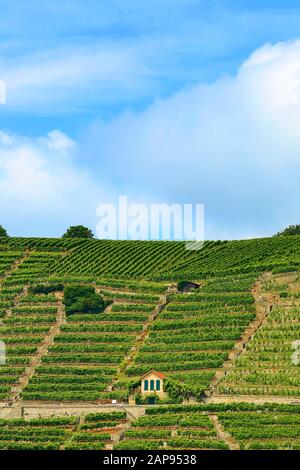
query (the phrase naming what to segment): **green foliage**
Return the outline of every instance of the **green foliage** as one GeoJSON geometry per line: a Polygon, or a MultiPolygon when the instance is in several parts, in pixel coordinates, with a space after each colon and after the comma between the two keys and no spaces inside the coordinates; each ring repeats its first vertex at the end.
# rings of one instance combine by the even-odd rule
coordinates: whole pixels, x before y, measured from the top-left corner
{"type": "Polygon", "coordinates": [[[276,234],[276,236],[285,236],[300,235],[300,226],[299,224],[297,225],[292,225],[286,228],[282,231],[276,234]]]}
{"type": "MultiPolygon", "coordinates": [[[[300,236],[289,237],[281,236],[271,238],[235,241],[214,242],[210,241],[205,242],[203,248],[197,252],[186,250],[184,242],[170,241],[135,241],[127,240],[121,241],[72,238],[51,239],[39,238],[16,238],[12,237],[0,239],[0,246],[10,250],[21,250],[29,249],[48,253],[37,262],[38,273],[24,272],[24,280],[28,273],[27,281],[37,281],[37,276],[46,278],[50,272],[61,279],[81,277],[105,277],[111,279],[111,285],[123,283],[130,285],[135,279],[143,279],[143,284],[148,279],[160,281],[166,280],[179,281],[183,279],[208,280],[213,276],[218,276],[224,280],[227,275],[252,275],[267,271],[274,271],[278,272],[295,271],[300,267],[300,236]]],[[[30,257],[31,261],[24,265],[28,267],[33,258],[37,258],[38,253],[32,253],[30,257]]]]}
{"type": "Polygon", "coordinates": [[[64,286],[62,283],[58,283],[56,284],[40,284],[34,285],[29,288],[29,292],[33,294],[47,294],[53,292],[57,292],[62,291],[64,290],[64,286]]]}
{"type": "Polygon", "coordinates": [[[94,238],[94,236],[91,230],[86,227],[82,226],[83,225],[80,225],[76,226],[70,226],[67,230],[67,231],[63,236],[63,238],[81,238],[81,239],[85,238],[90,239],[94,238]]]}
{"type": "MultiPolygon", "coordinates": [[[[209,388],[217,368],[222,367],[230,352],[256,315],[252,292],[253,284],[265,269],[281,272],[300,268],[300,237],[275,237],[271,239],[228,242],[207,242],[201,251],[189,254],[181,242],[116,242],[107,240],[59,239],[16,239],[0,240],[0,273],[10,273],[0,283],[0,338],[7,346],[8,362],[0,371],[0,399],[6,400],[34,358],[54,323],[60,319],[59,298],[50,294],[66,287],[70,304],[65,307],[75,308],[63,324],[22,393],[22,398],[27,400],[82,401],[111,404],[112,398],[125,403],[129,394],[138,390],[141,374],[153,368],[166,374],[164,385],[169,395],[169,403],[177,403],[190,396],[200,399],[209,388]],[[181,279],[196,279],[202,287],[200,291],[178,295],[167,292],[168,287],[181,279]],[[82,299],[99,299],[92,286],[97,286],[104,298],[114,301],[113,308],[105,312],[93,313],[94,305],[82,299]],[[27,257],[10,272],[10,266],[24,254],[26,248],[31,249],[27,257]],[[164,298],[163,294],[167,294],[167,306],[155,316],[164,298]],[[148,331],[145,340],[140,343],[141,333],[146,327],[148,331]],[[127,361],[135,347],[133,361],[127,361]],[[24,289],[24,285],[29,285],[29,296],[24,289]],[[166,279],[159,283],[153,279],[166,279]]],[[[282,313],[275,308],[269,315],[270,322],[259,329],[240,358],[226,376],[231,382],[220,382],[226,389],[223,393],[265,394],[299,396],[300,384],[300,368],[290,367],[291,342],[300,337],[299,312],[293,306],[299,297],[297,290],[289,293],[289,284],[276,289],[276,295],[288,301],[290,307],[282,313]],[[270,373],[263,373],[266,366],[270,368],[270,373]]],[[[201,429],[199,413],[197,427],[191,416],[181,417],[167,446],[200,446],[204,437],[212,437],[212,430],[205,426],[201,429]]],[[[139,436],[147,441],[140,445],[166,446],[163,436],[169,436],[169,430],[159,429],[157,442],[153,442],[155,430],[143,431],[137,430],[128,436],[132,441],[139,436]]],[[[85,446],[102,446],[95,436],[81,436],[82,429],[63,447],[76,449],[85,446]]],[[[110,420],[83,424],[92,430],[117,424],[112,416],[110,420]]],[[[167,402],[158,400],[158,408],[163,409],[167,402]]],[[[131,442],[120,443],[129,448],[131,442]]]]}
{"type": "Polygon", "coordinates": [[[79,424],[79,417],[72,417],[68,418],[62,417],[33,419],[29,420],[19,419],[0,419],[0,450],[58,450],[63,447],[64,449],[85,450],[101,450],[105,448],[105,443],[110,443],[112,440],[112,436],[117,430],[117,426],[126,422],[126,414],[121,412],[114,413],[100,413],[92,415],[87,415],[83,420],[84,424],[79,424]]]}
{"type": "Polygon", "coordinates": [[[253,276],[242,276],[242,281],[237,277],[232,276],[226,282],[227,287],[233,284],[240,287],[232,292],[223,292],[222,288],[215,292],[211,289],[207,292],[182,294],[169,296],[169,303],[150,326],[150,334],[125,372],[128,377],[137,377],[151,369],[157,370],[167,374],[164,384],[170,398],[175,401],[192,396],[199,399],[208,388],[215,369],[221,366],[228,357],[229,352],[234,346],[234,341],[238,339],[249,324],[256,316],[253,296],[249,293],[253,280],[253,276]]]}
{"type": "Polygon", "coordinates": [[[66,308],[66,314],[69,315],[76,313],[87,313],[94,314],[104,312],[105,304],[101,296],[95,293],[95,289],[91,287],[79,285],[75,285],[73,286],[66,286],[64,290],[64,304],[66,308]]]}
{"type": "Polygon", "coordinates": [[[0,226],[0,237],[8,237],[8,235],[6,230],[1,224],[0,226]]]}
{"type": "MultiPolygon", "coordinates": [[[[230,395],[253,395],[276,396],[299,396],[300,392],[300,371],[298,366],[293,363],[292,359],[293,347],[292,349],[293,342],[298,341],[300,337],[299,312],[299,303],[286,309],[284,306],[276,306],[269,314],[261,327],[256,333],[252,340],[248,343],[247,348],[227,374],[218,385],[218,389],[219,393],[230,395]]],[[[297,298],[297,291],[294,302],[299,302],[297,298]]]]}
{"type": "Polygon", "coordinates": [[[146,416],[141,417],[134,421],[130,430],[125,432],[124,439],[113,448],[116,449],[132,449],[136,450],[141,449],[170,449],[174,448],[179,449],[228,449],[227,444],[220,439],[218,437],[210,419],[207,414],[202,413],[201,409],[195,411],[193,407],[185,407],[182,412],[182,407],[154,407],[146,409],[146,416]],[[149,413],[153,410],[155,414],[149,413]]]}

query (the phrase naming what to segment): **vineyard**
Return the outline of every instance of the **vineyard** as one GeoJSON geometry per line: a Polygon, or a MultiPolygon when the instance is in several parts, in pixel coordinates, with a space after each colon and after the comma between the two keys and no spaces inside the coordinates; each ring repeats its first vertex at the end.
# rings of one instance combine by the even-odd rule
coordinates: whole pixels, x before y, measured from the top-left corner
{"type": "Polygon", "coordinates": [[[300,236],[228,242],[206,242],[199,252],[187,251],[183,242],[117,242],[106,240],[15,238],[2,239],[0,247],[0,341],[5,347],[5,361],[0,361],[0,449],[243,449],[300,449],[300,408],[297,404],[300,400],[300,236]],[[87,286],[104,299],[105,311],[67,314],[64,304],[65,286],[87,286]],[[153,369],[163,374],[166,397],[162,399],[154,393],[149,398],[142,394],[141,377],[153,369]],[[194,281],[200,288],[185,292],[178,291],[178,281],[194,281]],[[30,418],[32,406],[42,411],[41,418],[30,418]],[[67,410],[65,416],[56,416],[56,406],[67,410]]]}
{"type": "MultiPolygon", "coordinates": [[[[48,347],[47,355],[43,357],[32,378],[29,382],[22,395],[23,400],[89,401],[98,400],[109,403],[113,399],[124,400],[128,399],[128,388],[117,387],[112,391],[112,386],[120,372],[123,363],[142,333],[145,324],[155,308],[155,302],[159,301],[160,296],[156,294],[133,292],[120,294],[104,290],[99,287],[99,291],[108,299],[117,300],[103,314],[75,314],[63,319],[59,332],[54,336],[52,345],[48,347]]],[[[157,286],[161,290],[162,284],[157,286]]]]}
{"type": "Polygon", "coordinates": [[[130,366],[126,370],[127,376],[136,378],[151,369],[156,369],[168,374],[169,379],[168,383],[172,396],[179,396],[200,395],[207,388],[216,371],[224,362],[247,326],[256,317],[254,301],[250,291],[254,278],[248,275],[242,276],[231,280],[234,292],[230,294],[231,286],[229,279],[217,278],[205,283],[199,294],[173,294],[169,296],[169,303],[156,320],[151,324],[149,335],[130,366]],[[212,292],[214,284],[218,286],[219,292],[212,292]],[[225,291],[221,291],[222,284],[225,291]]]}
{"type": "Polygon", "coordinates": [[[282,449],[289,450],[300,450],[300,407],[291,405],[253,405],[245,403],[240,404],[220,405],[177,406],[150,409],[146,409],[146,415],[135,421],[130,429],[124,433],[123,439],[114,447],[118,449],[130,449],[134,450],[155,449],[179,449],[224,450],[228,449],[257,450],[261,449],[276,450],[282,449]]]}
{"type": "Polygon", "coordinates": [[[219,393],[245,395],[300,396],[300,370],[292,359],[293,353],[296,353],[295,358],[297,362],[297,346],[294,350],[294,342],[298,342],[300,335],[300,279],[296,276],[278,276],[272,282],[266,281],[263,287],[266,292],[272,292],[277,299],[276,304],[268,316],[265,322],[249,344],[230,372],[220,384],[218,388],[219,393]]]}
{"type": "Polygon", "coordinates": [[[0,420],[0,449],[15,450],[89,450],[100,450],[112,448],[112,444],[115,436],[122,432],[128,421],[124,412],[113,412],[111,413],[99,413],[86,415],[82,421],[77,417],[61,417],[45,419],[39,419],[23,420],[25,419],[0,420]]]}
{"type": "MultiPolygon", "coordinates": [[[[253,272],[257,273],[267,271],[287,272],[299,269],[300,263],[300,236],[279,237],[238,241],[206,241],[203,248],[198,251],[187,251],[184,242],[162,241],[126,241],[34,238],[16,238],[2,239],[0,247],[3,252],[14,254],[28,250],[35,253],[36,260],[32,260],[31,264],[37,263],[35,273],[43,277],[49,275],[70,276],[79,275],[112,278],[133,278],[163,280],[180,279],[187,276],[197,279],[205,278],[213,274],[219,276],[253,272]],[[43,262],[45,270],[40,269],[43,262]],[[44,253],[39,259],[38,253],[44,253]]],[[[28,270],[29,266],[24,266],[24,278],[28,275],[35,275],[28,270]]],[[[8,261],[8,258],[3,258],[3,262],[8,261]]]]}

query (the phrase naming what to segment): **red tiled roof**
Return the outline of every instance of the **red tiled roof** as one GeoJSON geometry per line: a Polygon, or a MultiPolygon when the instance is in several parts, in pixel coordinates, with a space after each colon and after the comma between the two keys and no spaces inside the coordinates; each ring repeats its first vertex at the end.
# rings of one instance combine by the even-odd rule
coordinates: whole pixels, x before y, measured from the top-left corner
{"type": "Polygon", "coordinates": [[[141,378],[142,379],[151,373],[152,373],[158,376],[159,378],[164,379],[166,376],[162,373],[158,372],[154,370],[150,370],[150,371],[144,374],[141,378]]]}

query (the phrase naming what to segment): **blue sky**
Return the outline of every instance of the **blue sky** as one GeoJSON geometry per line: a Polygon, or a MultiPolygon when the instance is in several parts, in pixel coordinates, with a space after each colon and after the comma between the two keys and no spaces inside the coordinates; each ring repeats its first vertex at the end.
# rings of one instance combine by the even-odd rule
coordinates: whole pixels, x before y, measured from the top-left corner
{"type": "Polygon", "coordinates": [[[94,229],[97,222],[95,211],[99,203],[114,200],[118,194],[127,194],[135,202],[198,202],[206,205],[206,238],[234,238],[270,235],[286,225],[299,222],[299,119],[298,89],[300,54],[300,7],[298,1],[218,0],[106,0],[16,1],[0,0],[0,78],[7,83],[7,104],[0,107],[0,166],[1,222],[12,235],[40,235],[59,236],[69,224],[84,223],[94,229]]]}

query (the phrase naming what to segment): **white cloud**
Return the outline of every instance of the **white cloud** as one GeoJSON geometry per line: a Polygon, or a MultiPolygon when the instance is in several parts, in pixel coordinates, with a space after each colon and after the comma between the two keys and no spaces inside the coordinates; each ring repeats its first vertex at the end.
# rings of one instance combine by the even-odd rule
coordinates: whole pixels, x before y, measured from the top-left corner
{"type": "Polygon", "coordinates": [[[298,202],[300,195],[299,177],[300,171],[300,41],[272,45],[269,44],[254,52],[249,59],[242,64],[236,76],[223,78],[209,85],[199,84],[185,89],[166,99],[157,100],[145,111],[138,113],[125,113],[108,123],[98,121],[91,126],[83,144],[86,152],[92,153],[102,172],[118,181],[124,182],[136,192],[140,191],[152,200],[163,199],[206,203],[208,235],[216,237],[222,232],[233,238],[237,234],[245,236],[252,234],[272,234],[281,225],[299,222],[298,202]]]}
{"type": "Polygon", "coordinates": [[[148,69],[143,64],[140,44],[117,43],[103,41],[86,45],[64,46],[32,53],[16,58],[0,57],[0,68],[2,76],[7,85],[7,110],[25,110],[29,113],[47,113],[50,109],[57,115],[77,109],[93,106],[97,103],[102,103],[133,100],[139,99],[152,87],[151,78],[147,75],[148,69]]]}
{"type": "Polygon", "coordinates": [[[46,137],[31,138],[0,132],[0,200],[1,224],[5,225],[11,234],[56,236],[61,234],[67,226],[73,223],[85,223],[89,225],[96,225],[95,211],[104,187],[101,183],[96,187],[90,175],[84,170],[76,165],[76,155],[77,147],[75,143],[59,130],[51,131],[46,137]]]}
{"type": "Polygon", "coordinates": [[[92,124],[79,142],[75,143],[57,129],[46,136],[33,139],[0,132],[0,205],[3,225],[6,220],[12,233],[59,235],[67,225],[78,222],[95,227],[95,209],[100,202],[111,202],[118,194],[127,194],[131,202],[198,202],[206,205],[206,237],[211,238],[236,238],[272,234],[287,224],[299,222],[300,176],[300,41],[265,46],[255,52],[241,66],[236,76],[227,76],[209,85],[200,83],[182,90],[167,99],[158,99],[144,111],[123,113],[109,122],[98,121],[92,124]]]}
{"type": "Polygon", "coordinates": [[[43,205],[48,202],[50,198],[58,197],[57,192],[62,190],[67,181],[67,188],[71,189],[79,185],[78,176],[74,174],[69,165],[69,158],[75,144],[59,131],[54,131],[49,133],[47,137],[32,139],[11,135],[1,132],[0,137],[0,169],[1,173],[0,182],[1,193],[16,200],[17,198],[30,204],[39,205],[43,205]]]}

